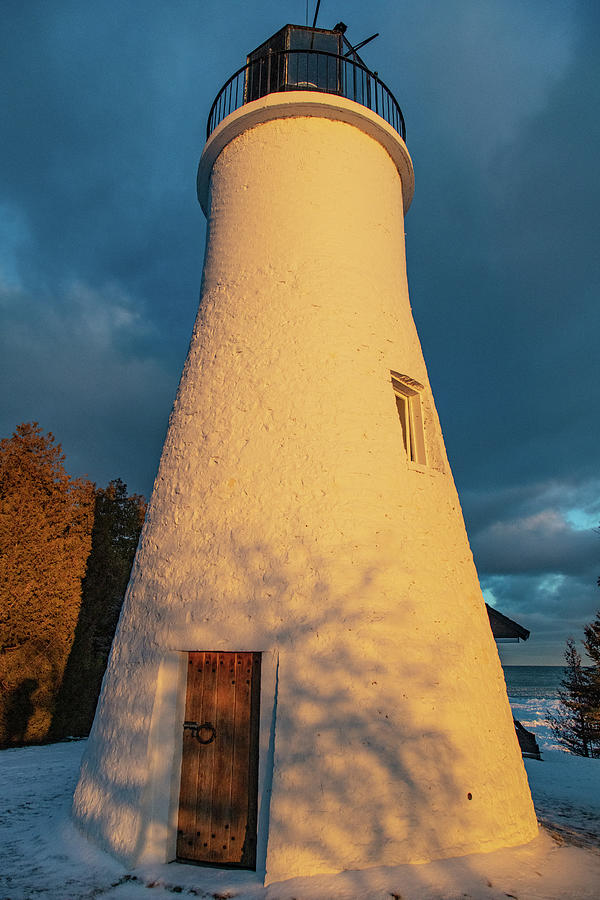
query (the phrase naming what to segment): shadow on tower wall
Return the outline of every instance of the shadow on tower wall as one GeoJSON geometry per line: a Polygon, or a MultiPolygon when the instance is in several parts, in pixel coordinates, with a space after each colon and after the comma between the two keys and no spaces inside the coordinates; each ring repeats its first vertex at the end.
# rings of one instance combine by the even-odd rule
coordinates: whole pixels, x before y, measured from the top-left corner
{"type": "MultiPolygon", "coordinates": [[[[221,563],[236,591],[220,610],[225,645],[209,646],[215,639],[201,637],[206,611],[195,597],[197,620],[185,625],[196,645],[179,644],[163,608],[147,625],[157,630],[142,647],[142,655],[121,669],[122,650],[111,661],[77,803],[77,817],[81,825],[121,858],[132,861],[143,848],[150,828],[166,829],[166,822],[157,820],[148,799],[150,770],[159,780],[172,776],[173,746],[149,746],[153,699],[148,696],[148,685],[155,685],[160,655],[167,649],[279,649],[280,667],[274,747],[273,795],[269,810],[269,842],[267,859],[258,859],[258,868],[276,880],[294,875],[422,861],[521,843],[535,837],[535,825],[527,821],[527,803],[519,793],[519,773],[514,774],[514,747],[489,746],[500,731],[491,728],[495,711],[470,704],[473,682],[494,674],[484,661],[475,671],[468,653],[440,641],[422,641],[413,624],[422,614],[408,590],[399,589],[396,603],[375,604],[381,565],[380,552],[377,569],[338,561],[345,588],[319,574],[331,570],[331,562],[309,553],[293,562],[262,543],[243,543],[232,538],[231,551],[221,563]],[[248,616],[248,632],[264,634],[262,646],[230,646],[229,608],[248,616]],[[266,614],[263,601],[265,592],[272,598],[266,614]]],[[[173,566],[180,584],[173,585],[167,602],[185,609],[191,601],[186,572],[173,566]]],[[[196,582],[208,597],[220,580],[196,574],[196,582]]],[[[124,627],[119,640],[134,639],[124,627]]],[[[176,727],[175,740],[181,741],[181,722],[176,727]]],[[[220,626],[211,621],[211,635],[220,626]]]]}

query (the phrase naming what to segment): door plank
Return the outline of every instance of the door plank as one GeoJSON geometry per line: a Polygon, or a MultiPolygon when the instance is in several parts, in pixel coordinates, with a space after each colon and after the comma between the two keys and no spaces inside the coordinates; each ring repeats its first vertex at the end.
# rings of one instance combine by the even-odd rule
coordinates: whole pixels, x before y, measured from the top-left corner
{"type": "Polygon", "coordinates": [[[232,661],[236,655],[232,653],[219,653],[217,668],[217,707],[215,724],[216,730],[214,772],[214,777],[211,801],[211,841],[209,847],[208,861],[229,862],[229,833],[231,801],[231,760],[233,752],[233,712],[235,687],[230,670],[232,661]]]}
{"type": "MultiPolygon", "coordinates": [[[[182,765],[177,845],[177,855],[193,858],[195,849],[199,767],[199,762],[194,735],[190,730],[186,729],[183,734],[182,765]]],[[[188,658],[188,675],[185,712],[185,721],[195,721],[201,710],[204,676],[204,653],[189,653],[188,658]]]]}
{"type": "MultiPolygon", "coordinates": [[[[206,860],[211,844],[212,795],[214,784],[215,748],[217,743],[202,744],[195,738],[195,750],[198,761],[198,786],[195,811],[196,817],[195,826],[197,842],[193,859],[197,861],[206,860]]],[[[199,724],[210,723],[214,726],[217,710],[218,654],[214,652],[204,652],[204,688],[201,707],[196,720],[199,724]]],[[[203,738],[207,738],[208,734],[203,732],[203,738]]]]}

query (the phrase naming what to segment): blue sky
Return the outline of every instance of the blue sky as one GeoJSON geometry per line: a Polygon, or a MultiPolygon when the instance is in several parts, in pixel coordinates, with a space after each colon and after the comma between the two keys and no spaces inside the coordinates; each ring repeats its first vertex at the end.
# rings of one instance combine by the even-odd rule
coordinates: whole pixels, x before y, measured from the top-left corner
{"type": "MultiPolygon", "coordinates": [[[[581,0],[451,0],[411,3],[322,0],[319,24],[329,28],[342,18],[352,42],[379,31],[362,56],[391,88],[403,109],[416,179],[416,195],[406,221],[408,268],[411,300],[485,597],[533,631],[529,643],[503,649],[503,660],[513,663],[560,663],[565,637],[579,634],[600,605],[600,536],[592,530],[600,524],[598,311],[599,106],[598,38],[600,6],[581,0]]],[[[0,61],[4,123],[0,154],[0,374],[4,385],[0,435],[9,435],[20,421],[36,420],[62,442],[71,474],[86,474],[101,486],[118,475],[134,490],[149,495],[197,307],[206,226],[195,196],[195,176],[211,102],[223,82],[244,62],[246,53],[287,22],[305,23],[305,0],[245,3],[222,0],[55,2],[4,0],[0,61]]]]}

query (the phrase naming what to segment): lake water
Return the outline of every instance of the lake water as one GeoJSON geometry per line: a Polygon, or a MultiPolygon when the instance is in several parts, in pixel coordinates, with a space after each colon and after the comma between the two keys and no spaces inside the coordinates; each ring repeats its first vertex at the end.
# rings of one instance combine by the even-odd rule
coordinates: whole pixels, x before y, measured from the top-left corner
{"type": "Polygon", "coordinates": [[[547,711],[555,712],[558,705],[558,690],[565,671],[562,666],[503,666],[508,696],[514,718],[518,719],[525,728],[535,733],[540,749],[557,749],[559,746],[554,738],[545,718],[547,711]]]}

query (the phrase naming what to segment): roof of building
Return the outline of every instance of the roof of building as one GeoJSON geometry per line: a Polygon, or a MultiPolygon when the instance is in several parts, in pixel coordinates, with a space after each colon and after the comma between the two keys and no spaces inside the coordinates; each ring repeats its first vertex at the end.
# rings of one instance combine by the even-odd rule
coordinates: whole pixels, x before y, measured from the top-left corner
{"type": "Polygon", "coordinates": [[[517,639],[527,640],[531,632],[486,603],[486,607],[493,635],[496,640],[501,639],[517,639]]]}

